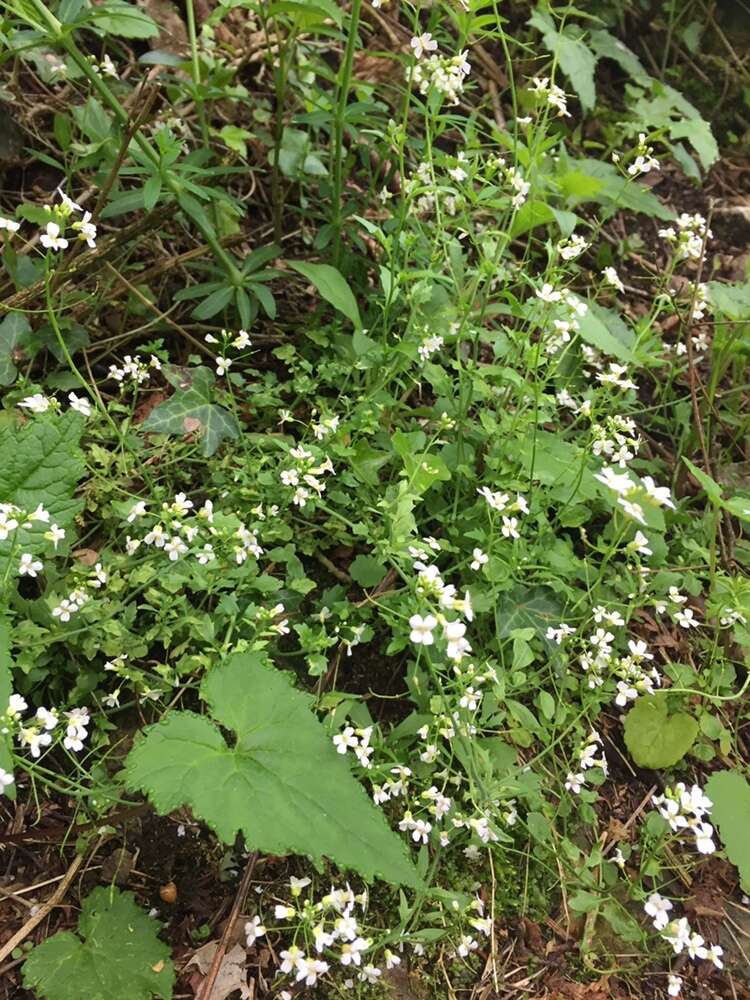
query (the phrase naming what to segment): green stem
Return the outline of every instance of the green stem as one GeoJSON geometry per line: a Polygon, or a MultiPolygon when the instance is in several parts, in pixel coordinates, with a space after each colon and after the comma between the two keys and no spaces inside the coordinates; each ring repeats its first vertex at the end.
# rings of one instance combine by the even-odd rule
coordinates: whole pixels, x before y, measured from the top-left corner
{"type": "Polygon", "coordinates": [[[191,52],[191,63],[194,88],[194,98],[202,137],[205,147],[210,148],[210,134],[202,96],[200,92],[202,80],[193,0],[186,0],[187,27],[191,52]]]}
{"type": "MultiPolygon", "coordinates": [[[[105,82],[95,71],[80,50],[70,34],[64,31],[62,24],[40,0],[29,0],[30,5],[41,17],[53,39],[61,45],[89,81],[99,96],[112,112],[121,127],[127,128],[130,122],[129,115],[105,82]]],[[[136,132],[133,138],[156,173],[160,175],[165,185],[192,220],[219,262],[233,285],[239,287],[242,283],[242,275],[230,256],[222,246],[213,228],[198,217],[193,216],[182,206],[183,186],[169,171],[163,171],[159,154],[140,132],[136,132]]]]}
{"type": "Polygon", "coordinates": [[[334,262],[338,267],[341,257],[341,241],[343,217],[342,195],[343,191],[343,137],[347,103],[352,76],[354,54],[356,45],[362,0],[352,0],[349,30],[343,64],[341,68],[336,97],[332,150],[331,174],[332,188],[332,218],[334,262]]]}

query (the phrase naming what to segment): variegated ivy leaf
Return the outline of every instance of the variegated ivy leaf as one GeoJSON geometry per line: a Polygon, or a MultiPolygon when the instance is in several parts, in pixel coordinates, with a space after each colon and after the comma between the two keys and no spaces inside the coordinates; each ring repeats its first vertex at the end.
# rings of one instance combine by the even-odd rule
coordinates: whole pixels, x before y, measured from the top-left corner
{"type": "Polygon", "coordinates": [[[352,774],[345,759],[336,753],[327,734],[310,709],[311,697],[298,690],[259,653],[237,654],[208,674],[200,690],[214,720],[187,711],[169,712],[161,722],[148,728],[126,760],[126,786],[145,792],[162,815],[187,804],[196,816],[207,822],[225,843],[233,843],[238,832],[243,833],[248,848],[278,855],[293,853],[309,855],[317,863],[324,857],[369,879],[376,875],[394,883],[417,885],[418,879],[402,842],[352,774]],[[230,744],[226,741],[218,725],[234,734],[230,744]]]}
{"type": "Polygon", "coordinates": [[[184,368],[168,365],[163,370],[166,377],[175,387],[175,392],[169,399],[155,408],[143,423],[144,430],[161,433],[182,435],[197,434],[202,438],[204,456],[211,456],[225,438],[235,440],[240,432],[236,418],[230,411],[213,402],[214,374],[206,367],[184,368]]]}

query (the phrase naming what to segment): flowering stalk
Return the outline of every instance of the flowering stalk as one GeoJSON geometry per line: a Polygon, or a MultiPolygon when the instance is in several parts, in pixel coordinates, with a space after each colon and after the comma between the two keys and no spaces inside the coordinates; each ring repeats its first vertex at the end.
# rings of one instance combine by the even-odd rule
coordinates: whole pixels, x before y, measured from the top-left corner
{"type": "Polygon", "coordinates": [[[349,30],[343,64],[341,68],[334,119],[331,171],[332,191],[332,215],[334,263],[338,266],[340,262],[341,251],[343,173],[342,151],[344,126],[348,96],[352,75],[353,64],[361,7],[361,0],[353,0],[351,9],[349,30]]]}
{"type": "MultiPolygon", "coordinates": [[[[89,81],[104,103],[110,108],[121,127],[126,128],[130,125],[129,116],[108,86],[83,55],[69,32],[65,31],[62,24],[40,0],[29,0],[31,7],[39,14],[49,33],[66,51],[77,66],[89,81]]],[[[140,132],[136,132],[133,138],[154,169],[162,178],[164,183],[195,224],[234,286],[239,288],[242,283],[242,275],[230,256],[222,246],[214,230],[199,217],[192,214],[182,204],[183,189],[181,183],[168,171],[162,172],[160,157],[148,141],[140,132]]]]}

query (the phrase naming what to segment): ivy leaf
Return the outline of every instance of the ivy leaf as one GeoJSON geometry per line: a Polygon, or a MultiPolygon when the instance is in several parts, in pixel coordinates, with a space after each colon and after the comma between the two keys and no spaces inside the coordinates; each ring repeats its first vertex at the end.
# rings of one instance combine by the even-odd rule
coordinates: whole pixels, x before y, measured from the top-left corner
{"type": "Polygon", "coordinates": [[[309,280],[314,286],[322,297],[351,321],[357,330],[363,329],[358,305],[349,285],[341,273],[334,267],[324,264],[318,264],[296,261],[289,261],[289,266],[309,280]]]}
{"type": "Polygon", "coordinates": [[[57,933],[33,949],[23,968],[24,987],[45,1000],[124,1000],[149,1000],[154,997],[170,1000],[175,977],[169,947],[157,938],[158,926],[136,903],[132,893],[119,891],[113,887],[97,887],[84,901],[76,933],[69,931],[57,933]]]}
{"type": "Polygon", "coordinates": [[[750,785],[745,777],[736,771],[724,770],[713,774],[706,783],[705,792],[712,802],[711,821],[717,826],[729,860],[738,868],[742,887],[745,892],[750,892],[750,843],[748,839],[748,830],[750,826],[750,785]]]}
{"type": "Polygon", "coordinates": [[[0,386],[9,386],[15,381],[17,374],[14,355],[23,340],[30,332],[30,326],[28,320],[23,313],[13,312],[6,315],[0,323],[0,386]]]}
{"type": "MultiPolygon", "coordinates": [[[[83,426],[82,417],[69,411],[62,415],[36,416],[23,426],[7,425],[0,427],[0,502],[13,504],[27,511],[33,511],[41,503],[50,514],[50,522],[67,529],[82,505],[73,495],[85,468],[78,444],[83,426]]],[[[42,537],[48,526],[35,521],[31,528],[19,527],[14,542],[10,537],[0,544],[0,580],[4,577],[12,543],[35,555],[48,545],[42,537]]]]}
{"type": "Polygon", "coordinates": [[[248,848],[278,855],[293,853],[308,854],[317,864],[325,855],[341,866],[352,868],[368,879],[376,874],[394,883],[417,885],[418,879],[401,840],[392,832],[357,780],[310,709],[311,697],[297,690],[259,653],[237,654],[209,673],[200,689],[215,721],[190,712],[173,712],[147,730],[126,761],[126,786],[145,791],[162,815],[188,803],[196,815],[208,823],[225,843],[233,843],[238,832],[244,835],[248,848]],[[232,745],[228,745],[216,723],[236,734],[232,745]]]}
{"type": "Polygon", "coordinates": [[[160,433],[185,435],[199,432],[203,442],[203,454],[207,457],[212,456],[224,439],[237,439],[239,432],[239,425],[233,414],[223,407],[213,402],[214,375],[207,367],[181,368],[175,366],[165,366],[164,374],[177,390],[168,400],[153,409],[142,425],[144,430],[160,433]]]}
{"type": "Polygon", "coordinates": [[[691,716],[682,712],[668,714],[667,694],[663,692],[640,697],[624,719],[624,737],[625,743],[634,761],[638,766],[651,769],[671,767],[684,757],[691,748],[698,732],[698,722],[691,716]]]}

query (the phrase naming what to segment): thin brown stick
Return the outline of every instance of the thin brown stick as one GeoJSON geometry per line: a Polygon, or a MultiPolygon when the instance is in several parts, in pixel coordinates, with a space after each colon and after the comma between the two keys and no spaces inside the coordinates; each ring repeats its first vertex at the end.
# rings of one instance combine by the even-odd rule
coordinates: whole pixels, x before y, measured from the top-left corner
{"type": "Polygon", "coordinates": [[[252,852],[249,858],[228,919],[218,946],[214,954],[211,965],[196,1000],[209,1000],[235,924],[243,905],[251,884],[254,868],[258,859],[258,852],[252,852]]]}
{"type": "Polygon", "coordinates": [[[84,855],[77,855],[71,864],[60,884],[52,895],[40,908],[0,949],[0,962],[4,961],[48,915],[54,907],[60,904],[84,860],[84,855]]]}

